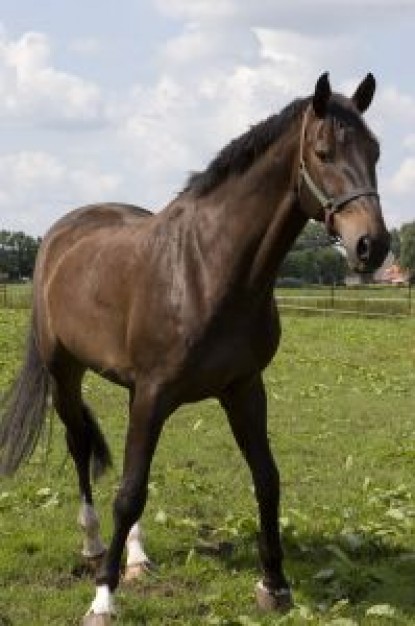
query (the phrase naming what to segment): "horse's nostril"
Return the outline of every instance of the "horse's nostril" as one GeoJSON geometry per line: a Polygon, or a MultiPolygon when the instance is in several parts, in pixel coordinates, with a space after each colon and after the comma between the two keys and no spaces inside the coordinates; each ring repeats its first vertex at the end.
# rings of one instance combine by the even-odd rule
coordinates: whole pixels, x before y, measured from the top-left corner
{"type": "Polygon", "coordinates": [[[366,262],[369,260],[371,251],[371,240],[369,236],[365,235],[360,238],[357,243],[357,248],[356,250],[358,259],[361,261],[366,262]]]}

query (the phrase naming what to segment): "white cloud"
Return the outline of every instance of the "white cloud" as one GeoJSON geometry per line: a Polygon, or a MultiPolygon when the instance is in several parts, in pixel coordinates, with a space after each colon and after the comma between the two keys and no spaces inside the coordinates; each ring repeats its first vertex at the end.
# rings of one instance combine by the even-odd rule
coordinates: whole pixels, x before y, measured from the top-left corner
{"type": "Polygon", "coordinates": [[[287,29],[302,33],[307,32],[317,34],[325,33],[330,35],[344,31],[346,26],[354,29],[369,20],[371,25],[394,18],[398,14],[407,14],[409,20],[415,14],[415,4],[413,0],[313,0],[297,0],[293,2],[277,3],[273,0],[242,0],[224,0],[220,2],[212,2],[208,0],[156,0],[156,4],[162,13],[195,23],[227,21],[227,25],[235,23],[279,29],[287,29]]]}
{"type": "MultiPolygon", "coordinates": [[[[374,35],[378,36],[380,20],[400,16],[415,9],[415,1],[383,0],[299,0],[295,3],[277,3],[273,0],[222,0],[155,0],[160,11],[173,19],[175,34],[156,49],[156,63],[150,65],[142,83],[132,85],[116,79],[111,93],[111,75],[105,76],[105,87],[81,77],[82,66],[65,71],[58,67],[50,39],[42,33],[29,33],[13,39],[0,31],[0,121],[15,120],[13,128],[37,129],[36,141],[27,146],[21,132],[19,144],[10,150],[3,145],[6,160],[0,162],[0,212],[5,211],[10,224],[15,213],[21,224],[27,201],[46,226],[68,206],[108,199],[108,194],[122,193],[122,199],[150,207],[162,207],[181,189],[189,171],[203,168],[228,141],[242,133],[252,124],[279,110],[296,97],[310,94],[321,71],[329,70],[334,90],[351,93],[367,71],[372,70],[374,35]],[[364,33],[353,26],[357,14],[367,23],[369,31],[364,33]],[[42,133],[45,127],[54,129],[54,133],[42,133]]],[[[415,96],[409,84],[405,89],[392,77],[388,84],[379,70],[379,89],[367,118],[382,140],[381,184],[387,203],[396,212],[391,217],[407,214],[415,193],[410,187],[411,167],[405,159],[415,143],[415,96]]],[[[98,28],[92,39],[72,40],[69,63],[101,52],[104,39],[98,28]]],[[[143,51],[129,44],[127,64],[142,63],[143,51]]],[[[379,51],[379,69],[383,57],[379,51]]]]}
{"type": "Polygon", "coordinates": [[[234,0],[222,0],[219,2],[214,2],[211,0],[155,0],[155,3],[161,12],[171,16],[178,17],[188,20],[212,20],[227,18],[235,15],[236,11],[236,6],[234,0]]]}
{"type": "Polygon", "coordinates": [[[107,199],[108,194],[112,194],[119,190],[121,179],[115,175],[100,172],[94,164],[87,163],[73,167],[64,163],[53,155],[47,153],[24,151],[0,156],[0,222],[3,228],[23,229],[27,231],[42,234],[61,213],[79,205],[107,199]]]}
{"type": "Polygon", "coordinates": [[[51,62],[52,51],[48,38],[42,33],[29,32],[16,40],[9,40],[4,36],[0,38],[0,117],[10,117],[30,121],[33,125],[60,126],[70,126],[79,125],[84,127],[103,124],[106,120],[106,114],[100,90],[98,86],[77,76],[55,69],[51,62]]]}
{"type": "Polygon", "coordinates": [[[411,194],[415,188],[415,157],[409,157],[404,159],[399,168],[391,179],[389,185],[392,192],[399,194],[411,194]]]}
{"type": "MultiPolygon", "coordinates": [[[[396,140],[396,132],[401,133],[404,126],[409,125],[410,128],[415,125],[415,96],[404,92],[395,85],[390,85],[380,86],[376,95],[373,106],[371,110],[371,116],[378,132],[383,133],[389,126],[395,128],[395,142],[396,140]]],[[[407,129],[405,129],[404,133],[408,133],[407,129]]]]}
{"type": "Polygon", "coordinates": [[[63,177],[64,168],[55,158],[48,154],[40,152],[22,152],[15,154],[10,154],[0,157],[0,186],[3,190],[9,188],[23,188],[25,192],[40,184],[50,185],[55,183],[63,177]]]}
{"type": "MultiPolygon", "coordinates": [[[[310,93],[320,72],[320,61],[324,56],[324,46],[318,39],[287,32],[277,32],[266,29],[248,28],[236,23],[230,24],[222,14],[218,16],[212,8],[211,20],[187,22],[181,34],[171,39],[163,46],[160,57],[162,68],[160,78],[150,87],[137,86],[124,113],[118,136],[119,142],[126,154],[130,151],[129,168],[138,167],[145,181],[143,202],[159,206],[181,188],[189,171],[203,168],[226,143],[243,132],[252,124],[278,111],[296,97],[310,93]],[[210,22],[215,19],[215,28],[210,22]]],[[[354,44],[332,37],[329,47],[330,54],[347,56],[354,44]]],[[[215,3],[203,5],[175,2],[169,9],[184,12],[187,6],[191,17],[200,10],[201,14],[215,3]]]]}
{"type": "MultiPolygon", "coordinates": [[[[137,162],[145,183],[140,190],[145,204],[161,206],[181,188],[188,171],[202,168],[227,141],[247,130],[248,126],[279,110],[296,97],[311,93],[318,75],[330,64],[334,90],[352,93],[363,76],[350,75],[350,65],[361,54],[362,42],[357,34],[324,37],[285,30],[253,26],[256,22],[253,18],[250,26],[245,26],[240,15],[230,23],[231,2],[226,3],[227,11],[216,13],[213,6],[208,19],[204,15],[211,5],[178,1],[169,6],[169,10],[186,19],[182,33],[168,41],[163,47],[161,57],[163,74],[152,87],[137,87],[129,109],[124,118],[118,138],[126,154],[130,153],[131,172],[137,162]]],[[[382,124],[390,124],[398,109],[404,116],[413,115],[412,98],[390,84],[377,93],[375,113],[369,112],[369,120],[375,119],[375,128],[382,124]]],[[[384,185],[396,207],[396,186],[387,181],[384,185]]],[[[326,4],[320,1],[317,11],[326,4]]],[[[262,5],[258,15],[267,8],[262,5]]],[[[249,10],[254,15],[253,3],[249,10]]]]}
{"type": "Polygon", "coordinates": [[[322,38],[288,30],[264,28],[254,28],[261,45],[261,56],[273,61],[277,67],[285,65],[292,82],[297,73],[309,80],[320,72],[330,69],[333,65],[332,59],[336,59],[336,65],[339,72],[343,59],[347,59],[349,65],[354,57],[358,55],[356,38],[350,35],[344,36],[339,35],[322,38]]]}
{"type": "Polygon", "coordinates": [[[155,86],[147,88],[136,86],[129,98],[129,104],[119,124],[115,139],[119,153],[123,155],[122,167],[126,169],[135,182],[137,201],[148,208],[161,208],[182,186],[190,164],[195,162],[198,144],[195,140],[193,123],[200,111],[197,105],[197,96],[171,77],[162,76],[155,86]]]}
{"type": "Polygon", "coordinates": [[[96,56],[101,52],[103,47],[101,42],[96,38],[91,37],[87,38],[82,38],[73,40],[70,44],[69,49],[73,52],[82,56],[96,56]]]}
{"type": "Polygon", "coordinates": [[[415,133],[413,134],[411,134],[404,138],[403,144],[405,148],[409,149],[410,150],[415,150],[415,133]]]}

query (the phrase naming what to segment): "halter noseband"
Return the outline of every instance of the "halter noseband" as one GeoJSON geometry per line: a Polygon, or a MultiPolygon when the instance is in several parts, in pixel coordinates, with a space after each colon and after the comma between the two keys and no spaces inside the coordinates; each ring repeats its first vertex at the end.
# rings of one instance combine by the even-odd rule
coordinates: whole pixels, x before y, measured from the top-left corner
{"type": "Polygon", "coordinates": [[[306,127],[309,115],[310,105],[306,109],[303,117],[300,141],[300,160],[298,176],[298,193],[300,193],[302,185],[305,185],[324,211],[326,228],[329,234],[332,234],[332,221],[334,214],[338,212],[348,203],[362,196],[373,196],[379,198],[379,194],[375,188],[369,187],[356,188],[337,197],[329,196],[320,188],[316,185],[307,169],[304,159],[304,151],[306,127]]]}

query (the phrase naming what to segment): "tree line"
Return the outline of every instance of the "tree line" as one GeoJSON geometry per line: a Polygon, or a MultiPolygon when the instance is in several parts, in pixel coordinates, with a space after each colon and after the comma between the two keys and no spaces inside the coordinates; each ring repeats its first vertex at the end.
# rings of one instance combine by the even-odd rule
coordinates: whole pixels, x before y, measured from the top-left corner
{"type": "MultiPolygon", "coordinates": [[[[347,261],[341,251],[341,247],[336,246],[328,236],[323,225],[315,222],[309,222],[296,241],[292,249],[288,254],[279,272],[279,283],[286,284],[343,284],[348,273],[347,261]]],[[[413,281],[415,274],[415,220],[391,231],[391,250],[397,263],[404,269],[409,270],[413,281]]]]}
{"type": "MultiPolygon", "coordinates": [[[[279,282],[326,284],[339,284],[343,283],[347,274],[347,263],[339,248],[334,245],[321,224],[310,221],[297,239],[292,249],[288,254],[279,272],[279,282]]],[[[42,238],[27,235],[23,232],[13,232],[5,230],[0,230],[0,280],[16,281],[32,278],[36,255],[42,238]]],[[[397,262],[403,268],[410,270],[412,277],[415,277],[415,220],[402,226],[391,230],[391,249],[397,262]]]]}
{"type": "Polygon", "coordinates": [[[41,240],[41,239],[27,235],[23,232],[13,232],[5,230],[0,230],[0,280],[17,281],[32,278],[36,256],[41,240]]]}

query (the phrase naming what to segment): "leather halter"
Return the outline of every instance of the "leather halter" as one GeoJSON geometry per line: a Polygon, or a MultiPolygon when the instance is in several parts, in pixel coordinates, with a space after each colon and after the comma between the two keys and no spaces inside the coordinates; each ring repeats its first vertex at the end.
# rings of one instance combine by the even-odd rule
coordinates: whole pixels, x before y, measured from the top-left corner
{"type": "Polygon", "coordinates": [[[371,196],[379,198],[379,194],[375,188],[369,187],[356,188],[353,190],[340,195],[336,197],[328,196],[313,180],[306,166],[304,159],[305,134],[311,105],[308,105],[303,116],[300,141],[300,159],[298,177],[298,193],[300,193],[302,186],[305,185],[324,211],[326,228],[329,234],[332,234],[332,223],[334,214],[338,212],[350,202],[360,197],[367,196],[371,196]]]}

